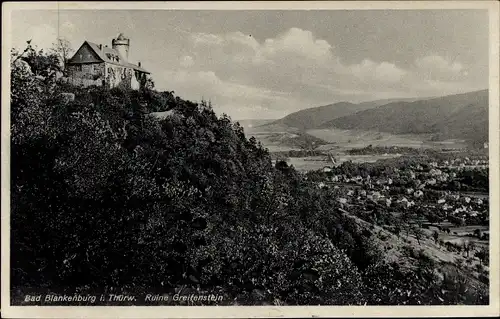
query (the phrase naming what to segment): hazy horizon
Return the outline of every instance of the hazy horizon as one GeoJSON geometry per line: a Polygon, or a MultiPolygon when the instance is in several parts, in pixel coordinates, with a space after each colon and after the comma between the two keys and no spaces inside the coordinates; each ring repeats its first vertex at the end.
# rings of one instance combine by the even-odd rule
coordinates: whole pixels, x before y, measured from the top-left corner
{"type": "Polygon", "coordinates": [[[13,47],[24,48],[27,39],[40,48],[49,48],[58,36],[68,39],[76,51],[85,40],[111,46],[111,39],[121,32],[131,39],[129,62],[134,63],[141,61],[143,66],[151,72],[158,89],[173,91],[183,98],[198,101],[202,99],[211,100],[217,113],[226,113],[234,119],[276,119],[299,110],[345,101],[354,103],[393,98],[425,98],[477,91],[488,88],[488,16],[486,10],[447,10],[250,11],[108,10],[13,11],[12,17],[13,47]]]}
{"type": "MultiPolygon", "coordinates": [[[[357,102],[347,101],[337,101],[323,105],[317,105],[309,107],[303,108],[300,110],[304,110],[313,108],[320,107],[332,104],[342,103],[344,102],[356,104],[381,101],[388,100],[392,100],[390,101],[397,100],[412,99],[425,100],[437,98],[446,96],[450,96],[448,95],[444,95],[442,96],[437,96],[423,97],[415,98],[417,97],[399,98],[383,99],[373,100],[369,100],[357,102]]],[[[278,120],[283,118],[290,114],[297,112],[298,111],[294,111],[289,113],[288,113],[281,117],[275,118],[245,118],[233,119],[236,120],[271,120],[278,120]]],[[[464,94],[477,92],[487,90],[489,90],[489,88],[484,88],[482,89],[459,93],[456,94],[464,94]]]]}

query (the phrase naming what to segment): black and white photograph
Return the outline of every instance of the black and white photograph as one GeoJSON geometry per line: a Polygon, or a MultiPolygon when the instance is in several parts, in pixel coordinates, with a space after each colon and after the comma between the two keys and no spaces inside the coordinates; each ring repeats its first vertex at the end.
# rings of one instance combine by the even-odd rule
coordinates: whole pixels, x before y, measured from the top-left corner
{"type": "Polygon", "coordinates": [[[433,312],[433,306],[478,306],[454,312],[458,316],[475,313],[498,314],[499,131],[498,92],[498,1],[415,3],[392,2],[341,4],[327,1],[314,4],[278,2],[266,9],[266,3],[232,2],[183,3],[95,2],[8,3],[3,5],[2,65],[2,317],[93,317],[110,308],[110,317],[141,317],[139,309],[149,310],[148,317],[196,317],[253,316],[270,317],[338,315],[335,306],[345,306],[343,316],[353,316],[359,308],[366,317],[371,306],[389,306],[387,311],[420,306],[433,312]]]}

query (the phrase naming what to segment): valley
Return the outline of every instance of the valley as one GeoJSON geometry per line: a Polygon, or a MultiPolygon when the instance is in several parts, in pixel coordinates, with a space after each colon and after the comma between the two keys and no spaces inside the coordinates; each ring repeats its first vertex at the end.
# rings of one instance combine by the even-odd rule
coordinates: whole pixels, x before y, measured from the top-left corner
{"type": "Polygon", "coordinates": [[[244,121],[243,127],[247,136],[253,136],[269,149],[275,165],[281,161],[294,168],[336,199],[340,209],[368,233],[386,261],[392,260],[404,267],[412,267],[427,259],[437,266],[439,276],[445,278],[458,272],[470,279],[471,286],[483,290],[488,282],[489,216],[487,127],[487,90],[451,96],[421,100],[391,101],[387,104],[374,102],[361,104],[339,103],[293,113],[280,120],[244,121]]]}

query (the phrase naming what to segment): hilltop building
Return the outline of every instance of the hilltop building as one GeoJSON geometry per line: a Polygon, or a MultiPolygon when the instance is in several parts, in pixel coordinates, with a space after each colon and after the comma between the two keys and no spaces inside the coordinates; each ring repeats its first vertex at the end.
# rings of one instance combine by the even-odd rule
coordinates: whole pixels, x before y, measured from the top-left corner
{"type": "Polygon", "coordinates": [[[129,62],[130,40],[121,33],[114,39],[112,39],[112,46],[111,48],[106,45],[97,44],[87,41],[83,43],[66,65],[67,76],[66,80],[72,84],[85,87],[90,85],[105,86],[110,88],[119,87],[137,89],[145,84],[150,73],[142,67],[140,62],[136,65],[129,62]]]}

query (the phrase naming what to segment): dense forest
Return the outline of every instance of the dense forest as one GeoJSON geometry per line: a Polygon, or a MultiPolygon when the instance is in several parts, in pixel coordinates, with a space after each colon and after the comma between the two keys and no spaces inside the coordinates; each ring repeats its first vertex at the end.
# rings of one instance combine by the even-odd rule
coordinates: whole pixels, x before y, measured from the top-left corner
{"type": "Polygon", "coordinates": [[[32,288],[76,287],[82,291],[99,291],[159,292],[179,286],[219,291],[233,304],[322,304],[345,305],[387,304],[488,304],[487,292],[472,289],[464,275],[457,271],[442,278],[436,275],[436,266],[424,255],[415,254],[411,267],[385,257],[383,250],[374,243],[371,229],[338,207],[338,200],[281,160],[273,165],[268,151],[253,138],[247,139],[241,126],[225,115],[217,116],[208,102],[195,103],[181,99],[172,92],[158,92],[152,86],[136,91],[95,87],[78,88],[58,83],[51,70],[54,61],[45,52],[32,52],[29,59],[20,59],[11,65],[11,284],[14,292],[32,288]],[[148,113],[168,110],[170,115],[160,119],[148,113]]]}

